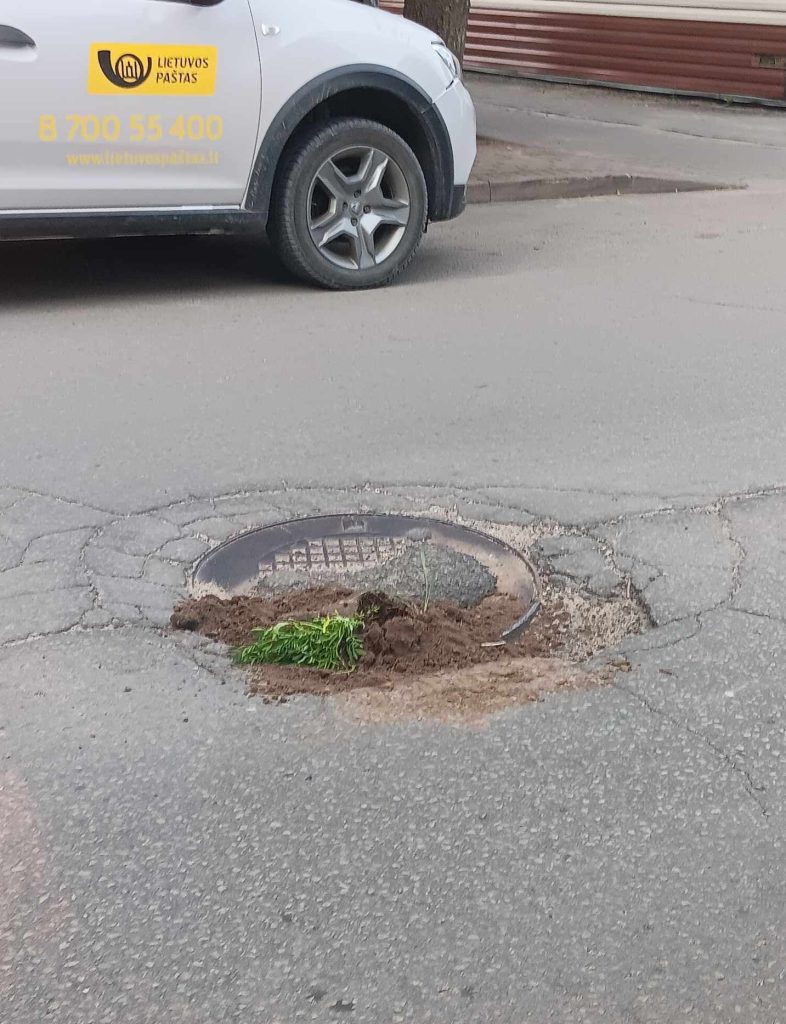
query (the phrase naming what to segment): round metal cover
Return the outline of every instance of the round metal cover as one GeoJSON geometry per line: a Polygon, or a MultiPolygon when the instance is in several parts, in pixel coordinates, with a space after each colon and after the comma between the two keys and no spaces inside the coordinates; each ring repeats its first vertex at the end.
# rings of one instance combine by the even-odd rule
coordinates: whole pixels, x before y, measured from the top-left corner
{"type": "Polygon", "coordinates": [[[518,635],[533,618],[539,606],[537,574],[528,560],[507,544],[471,528],[433,519],[390,514],[349,514],[302,518],[254,530],[227,541],[207,554],[198,565],[193,578],[194,591],[198,595],[211,593],[223,597],[255,594],[263,578],[284,571],[298,570],[312,575],[315,587],[320,584],[319,573],[346,573],[349,587],[353,571],[384,562],[409,545],[434,544],[474,559],[489,571],[496,581],[496,593],[514,598],[519,604],[520,615],[503,637],[508,641],[518,635]]]}

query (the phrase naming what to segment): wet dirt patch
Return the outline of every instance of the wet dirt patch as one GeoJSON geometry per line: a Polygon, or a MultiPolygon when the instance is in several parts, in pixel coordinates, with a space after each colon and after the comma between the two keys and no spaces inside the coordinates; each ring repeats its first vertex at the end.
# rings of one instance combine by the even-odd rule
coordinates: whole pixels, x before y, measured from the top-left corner
{"type": "Polygon", "coordinates": [[[624,599],[600,602],[581,595],[543,588],[543,609],[517,643],[492,647],[516,614],[516,600],[502,595],[489,595],[470,608],[451,601],[437,601],[427,607],[377,593],[360,593],[341,586],[328,586],[268,596],[242,596],[225,599],[210,595],[182,602],[170,620],[174,629],[194,631],[235,648],[253,640],[252,630],[289,619],[303,619],[332,614],[352,615],[359,611],[365,614],[364,657],[354,672],[326,672],[293,666],[269,665],[248,668],[248,692],[272,700],[284,700],[296,694],[327,695],[342,694],[345,707],[352,716],[371,721],[386,721],[400,717],[474,721],[512,705],[532,702],[551,692],[602,685],[609,673],[587,673],[576,665],[642,627],[637,605],[624,599]]]}
{"type": "Polygon", "coordinates": [[[343,710],[356,721],[377,724],[388,723],[403,719],[434,719],[446,723],[480,723],[489,716],[511,707],[538,701],[549,694],[600,686],[610,679],[613,670],[591,673],[583,671],[562,658],[522,656],[426,674],[408,681],[407,685],[396,685],[395,680],[382,687],[362,687],[337,695],[343,710]]]}

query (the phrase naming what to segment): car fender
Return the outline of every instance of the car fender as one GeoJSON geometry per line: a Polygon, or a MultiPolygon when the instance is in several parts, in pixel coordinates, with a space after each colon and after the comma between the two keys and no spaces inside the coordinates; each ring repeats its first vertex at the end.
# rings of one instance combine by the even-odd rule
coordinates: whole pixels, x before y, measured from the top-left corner
{"type": "Polygon", "coordinates": [[[393,69],[374,65],[359,64],[325,72],[304,85],[287,100],[272,119],[259,147],[251,175],[244,205],[248,211],[267,219],[276,172],[284,150],[296,129],[310,113],[326,100],[348,90],[373,89],[384,91],[404,102],[417,123],[426,142],[429,166],[423,168],[429,187],[429,217],[435,220],[445,219],[451,207],[454,181],[453,152],[449,133],[442,116],[429,95],[407,76],[393,69]]]}

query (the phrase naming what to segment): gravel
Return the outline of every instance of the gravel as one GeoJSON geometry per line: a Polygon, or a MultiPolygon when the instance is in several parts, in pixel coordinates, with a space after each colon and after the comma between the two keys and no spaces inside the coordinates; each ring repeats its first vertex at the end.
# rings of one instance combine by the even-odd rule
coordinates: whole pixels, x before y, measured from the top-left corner
{"type": "Polygon", "coordinates": [[[356,590],[381,590],[393,597],[424,602],[427,590],[430,600],[452,600],[464,607],[471,607],[496,591],[496,579],[489,569],[474,558],[441,545],[426,543],[407,546],[383,563],[345,571],[322,569],[306,572],[302,570],[283,570],[261,578],[257,587],[257,594],[264,595],[329,584],[344,585],[356,590]]]}

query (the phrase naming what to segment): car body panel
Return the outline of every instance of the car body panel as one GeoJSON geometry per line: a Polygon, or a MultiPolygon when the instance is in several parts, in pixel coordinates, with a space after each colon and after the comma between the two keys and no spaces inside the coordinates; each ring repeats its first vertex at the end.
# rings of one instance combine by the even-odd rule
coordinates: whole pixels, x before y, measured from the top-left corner
{"type": "Polygon", "coordinates": [[[292,130],[332,88],[357,87],[383,89],[404,98],[429,139],[426,174],[431,183],[432,219],[443,219],[458,212],[475,151],[474,115],[468,94],[434,50],[435,35],[422,27],[379,10],[343,0],[220,0],[206,7],[181,0],[56,0],[3,0],[0,12],[0,93],[16,97],[0,114],[0,237],[50,237],[54,234],[99,233],[115,221],[117,233],[139,233],[147,222],[153,231],[188,230],[213,223],[233,230],[243,219],[237,212],[263,224],[276,164],[292,130]],[[190,78],[194,62],[203,62],[207,73],[190,78]],[[207,127],[221,122],[220,138],[207,137],[207,127]],[[169,67],[185,77],[169,82],[169,67]],[[90,213],[100,217],[91,229],[90,213]]]}
{"type": "Polygon", "coordinates": [[[453,153],[454,185],[459,186],[467,184],[477,156],[476,127],[475,109],[470,94],[461,81],[456,81],[437,99],[434,105],[446,126],[453,153]]]}
{"type": "MultiPolygon", "coordinates": [[[[241,204],[256,150],[261,94],[259,55],[248,0],[228,0],[211,8],[151,0],[5,0],[0,4],[0,21],[34,40],[34,47],[0,45],[0,94],[15,97],[0,114],[0,205],[5,209],[59,209],[241,204]],[[145,56],[147,46],[166,63],[211,50],[215,53],[215,84],[202,96],[182,84],[152,93],[134,88],[114,88],[107,79],[105,94],[99,94],[91,73],[103,80],[90,49],[108,49],[113,66],[124,53],[145,56]],[[221,139],[206,138],[207,125],[218,135],[216,118],[221,119],[221,139]],[[197,136],[201,125],[203,138],[194,142],[185,131],[197,136]]],[[[168,76],[192,73],[165,71],[168,76]]]]}

